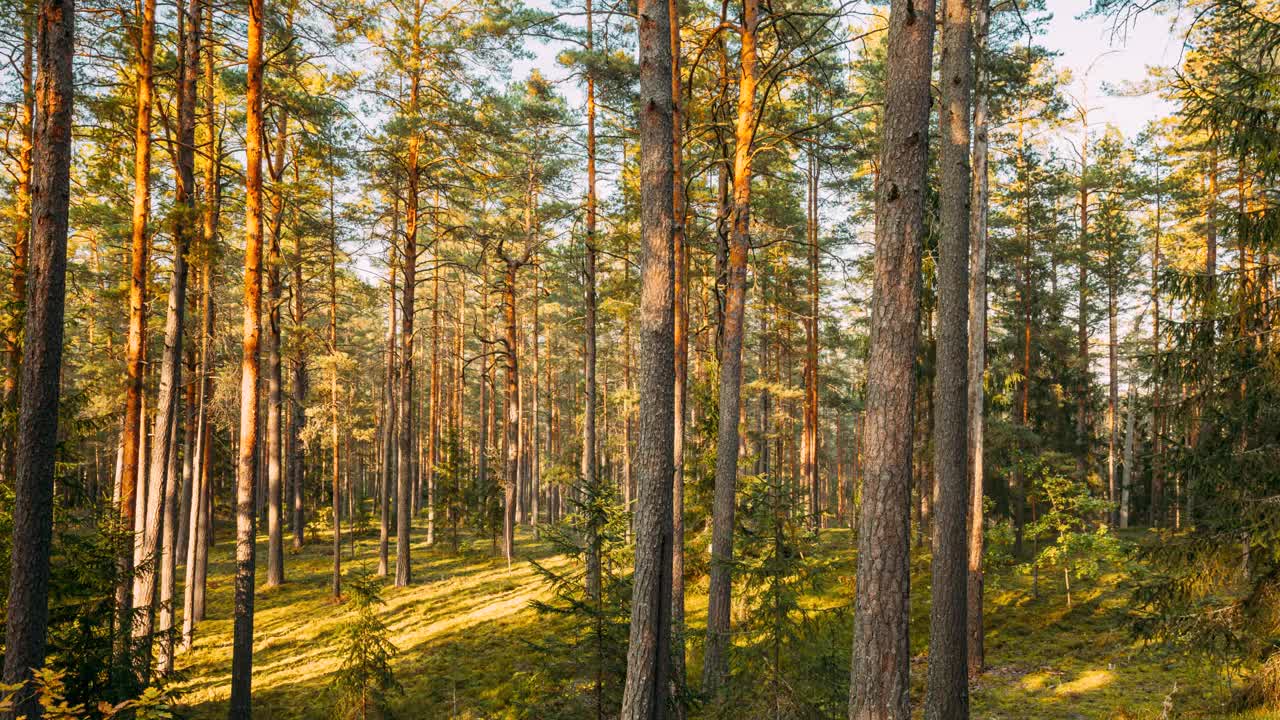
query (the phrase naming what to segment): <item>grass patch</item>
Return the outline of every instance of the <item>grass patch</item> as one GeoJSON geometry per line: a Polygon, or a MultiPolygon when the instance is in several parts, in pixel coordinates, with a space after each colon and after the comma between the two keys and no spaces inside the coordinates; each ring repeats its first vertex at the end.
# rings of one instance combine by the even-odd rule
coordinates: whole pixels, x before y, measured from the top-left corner
{"type": "MultiPolygon", "coordinates": [[[[1120,568],[1109,568],[1096,580],[1073,584],[1073,605],[1068,609],[1060,578],[1042,575],[1036,589],[1029,575],[1010,569],[989,576],[986,610],[988,672],[971,687],[973,717],[988,720],[1140,720],[1164,718],[1255,720],[1273,716],[1262,711],[1234,715],[1227,711],[1233,687],[1218,670],[1187,654],[1139,643],[1128,632],[1125,610],[1129,592],[1127,578],[1120,568]]],[[[517,559],[509,568],[486,538],[465,538],[457,554],[444,542],[429,548],[419,528],[412,551],[414,584],[407,588],[386,588],[382,615],[400,652],[393,668],[406,693],[392,700],[396,717],[468,719],[538,717],[523,706],[521,677],[537,669],[538,659],[527,642],[549,637],[561,627],[532,609],[529,602],[550,595],[528,561],[554,566],[566,562],[526,532],[519,533],[517,559]]],[[[333,699],[327,688],[338,666],[337,633],[351,609],[330,599],[331,546],[322,540],[286,557],[286,585],[264,591],[265,562],[260,564],[255,626],[254,687],[255,717],[265,720],[314,719],[329,717],[333,699]]],[[[225,539],[211,550],[207,618],[198,628],[193,650],[179,656],[177,690],[192,719],[223,718],[229,695],[233,545],[225,539]]],[[[821,552],[832,558],[836,580],[822,594],[804,597],[803,606],[814,611],[850,605],[855,567],[851,535],[845,530],[824,531],[821,552]]],[[[928,557],[918,553],[913,560],[912,611],[913,707],[923,702],[928,638],[928,557]]],[[[691,579],[688,589],[689,678],[699,679],[706,606],[706,579],[691,579]]],[[[353,560],[344,548],[343,572],[376,570],[376,535],[359,538],[353,560]]]]}

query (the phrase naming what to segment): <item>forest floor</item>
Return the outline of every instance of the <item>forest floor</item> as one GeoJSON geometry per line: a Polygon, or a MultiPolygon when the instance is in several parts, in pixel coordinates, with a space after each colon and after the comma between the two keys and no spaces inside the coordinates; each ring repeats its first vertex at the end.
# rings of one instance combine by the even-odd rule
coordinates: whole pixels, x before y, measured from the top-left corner
{"type": "MultiPolygon", "coordinates": [[[[1033,597],[1031,576],[1018,570],[989,574],[987,584],[987,671],[971,690],[974,719],[1130,720],[1192,718],[1255,720],[1274,716],[1261,712],[1236,714],[1226,711],[1233,687],[1226,675],[1193,656],[1140,643],[1132,638],[1127,623],[1128,579],[1118,568],[1106,568],[1096,580],[1073,583],[1072,606],[1068,607],[1061,577],[1041,577],[1033,597]]],[[[406,692],[392,702],[396,718],[536,718],[513,709],[520,684],[512,679],[528,673],[539,660],[528,643],[557,632],[557,625],[530,607],[530,601],[549,597],[548,586],[529,563],[530,558],[552,568],[566,564],[549,545],[522,531],[517,538],[518,560],[509,568],[487,539],[465,539],[456,554],[445,539],[428,548],[424,529],[417,528],[413,550],[414,583],[406,589],[387,587],[382,614],[399,653],[394,669],[406,692]]],[[[339,668],[338,632],[351,612],[330,599],[331,543],[323,537],[286,556],[286,584],[265,590],[265,541],[259,546],[254,665],[255,719],[324,719],[331,716],[330,676],[339,668]]],[[[180,704],[191,718],[225,718],[231,660],[232,545],[225,531],[210,555],[207,619],[199,625],[194,649],[178,658],[180,704]]],[[[913,561],[912,626],[913,708],[923,699],[928,621],[928,559],[918,555],[913,561]]],[[[839,578],[823,595],[805,597],[805,605],[816,608],[850,604],[852,598],[853,552],[848,530],[824,530],[821,553],[829,554],[839,578]]],[[[691,641],[689,678],[700,677],[700,643],[706,608],[706,578],[690,585],[687,604],[691,641]]],[[[352,560],[349,545],[344,546],[343,574],[376,570],[377,533],[358,538],[352,560]]]]}

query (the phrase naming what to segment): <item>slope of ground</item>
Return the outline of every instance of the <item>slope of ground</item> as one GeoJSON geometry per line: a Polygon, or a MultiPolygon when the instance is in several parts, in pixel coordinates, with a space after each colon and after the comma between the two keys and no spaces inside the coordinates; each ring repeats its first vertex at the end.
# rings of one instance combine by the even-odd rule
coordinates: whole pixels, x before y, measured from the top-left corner
{"type": "MultiPolygon", "coordinates": [[[[1232,689],[1223,675],[1192,657],[1133,641],[1125,622],[1126,578],[1114,571],[1075,588],[1069,608],[1059,580],[1041,577],[1033,595],[1033,577],[1011,570],[988,579],[988,671],[972,690],[973,718],[1046,720],[1194,718],[1262,719],[1265,713],[1231,714],[1225,710],[1232,689]]],[[[394,667],[406,693],[396,701],[397,718],[517,718],[514,677],[533,670],[538,661],[529,644],[557,628],[530,607],[530,601],[549,594],[527,559],[555,567],[567,562],[527,534],[518,536],[519,558],[509,569],[487,539],[468,539],[455,554],[446,541],[429,548],[419,527],[413,549],[414,583],[410,588],[387,588],[382,612],[400,654],[394,667]]],[[[263,568],[259,568],[254,667],[255,718],[262,720],[318,719],[331,716],[330,675],[339,667],[336,636],[350,609],[330,599],[331,559],[328,542],[311,542],[303,551],[287,556],[285,586],[262,590],[263,568]]],[[[207,619],[199,626],[194,649],[178,658],[180,700],[194,718],[222,718],[228,697],[231,639],[232,545],[224,539],[211,554],[207,619]]],[[[928,618],[927,559],[916,558],[913,591],[913,704],[918,706],[923,694],[928,618]]],[[[848,604],[852,597],[853,555],[848,531],[826,531],[822,549],[837,559],[832,569],[842,579],[825,595],[806,599],[815,607],[848,604]]],[[[705,580],[689,587],[690,678],[697,678],[705,602],[705,580]]],[[[376,567],[376,538],[366,536],[344,549],[344,573],[372,573],[376,567]]]]}

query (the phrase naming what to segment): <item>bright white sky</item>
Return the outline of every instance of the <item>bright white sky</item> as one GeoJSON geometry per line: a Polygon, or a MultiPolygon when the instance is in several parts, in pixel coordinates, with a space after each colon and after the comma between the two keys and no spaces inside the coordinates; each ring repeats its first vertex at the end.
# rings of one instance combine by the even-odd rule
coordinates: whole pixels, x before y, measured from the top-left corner
{"type": "Polygon", "coordinates": [[[1106,94],[1103,87],[1139,83],[1148,78],[1148,67],[1171,67],[1177,65],[1182,47],[1182,32],[1171,28],[1171,18],[1150,11],[1138,17],[1138,22],[1122,28],[1114,28],[1111,18],[1079,18],[1090,7],[1090,0],[1047,0],[1047,8],[1053,15],[1046,35],[1038,40],[1047,47],[1060,52],[1059,66],[1071,70],[1076,82],[1070,91],[1076,96],[1086,89],[1091,110],[1090,125],[1114,124],[1128,137],[1133,137],[1150,121],[1170,113],[1171,108],[1156,96],[1124,97],[1106,94]]]}

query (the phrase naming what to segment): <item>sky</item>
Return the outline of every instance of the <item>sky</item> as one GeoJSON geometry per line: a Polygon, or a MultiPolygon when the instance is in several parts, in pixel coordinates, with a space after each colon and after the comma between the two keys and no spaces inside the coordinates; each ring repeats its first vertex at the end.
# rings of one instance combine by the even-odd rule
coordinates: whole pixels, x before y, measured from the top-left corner
{"type": "Polygon", "coordinates": [[[1121,97],[1107,93],[1105,87],[1139,83],[1148,78],[1148,67],[1171,67],[1177,65],[1182,47],[1182,34],[1171,26],[1171,18],[1149,11],[1138,18],[1136,22],[1117,28],[1112,19],[1104,17],[1080,18],[1090,5],[1090,0],[1047,0],[1047,8],[1053,15],[1046,36],[1039,39],[1045,46],[1061,53],[1057,65],[1072,71],[1076,83],[1071,89],[1073,94],[1087,93],[1091,125],[1113,124],[1129,137],[1133,137],[1150,121],[1169,114],[1171,107],[1155,96],[1121,97]]]}

